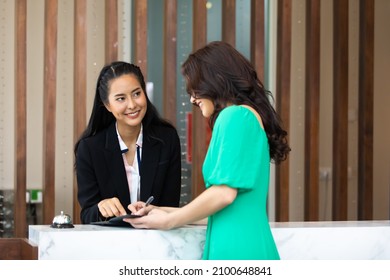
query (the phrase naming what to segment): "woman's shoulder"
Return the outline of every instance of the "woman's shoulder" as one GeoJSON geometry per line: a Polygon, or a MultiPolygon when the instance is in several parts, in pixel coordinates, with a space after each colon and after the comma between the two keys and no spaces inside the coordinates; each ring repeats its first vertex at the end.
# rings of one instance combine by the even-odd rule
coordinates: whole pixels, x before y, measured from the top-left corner
{"type": "Polygon", "coordinates": [[[242,106],[236,105],[232,105],[225,107],[220,113],[217,119],[218,122],[218,119],[223,120],[237,120],[237,118],[240,118],[241,120],[251,115],[251,112],[246,108],[242,106]]]}
{"type": "Polygon", "coordinates": [[[253,125],[257,126],[258,122],[262,128],[262,123],[260,118],[258,114],[252,107],[244,105],[232,105],[228,106],[221,111],[216,121],[215,126],[218,127],[228,127],[241,130],[247,128],[252,128],[253,125]]]}
{"type": "Polygon", "coordinates": [[[227,112],[234,113],[245,113],[249,111],[257,111],[252,106],[244,104],[233,104],[235,105],[231,105],[224,108],[223,110],[227,112]]]}

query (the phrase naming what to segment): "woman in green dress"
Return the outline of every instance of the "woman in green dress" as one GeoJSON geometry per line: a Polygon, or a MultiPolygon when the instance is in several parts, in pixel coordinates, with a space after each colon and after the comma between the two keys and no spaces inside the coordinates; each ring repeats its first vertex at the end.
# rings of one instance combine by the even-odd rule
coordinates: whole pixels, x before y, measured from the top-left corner
{"type": "Polygon", "coordinates": [[[229,44],[217,41],[209,44],[191,54],[183,64],[182,69],[191,103],[199,107],[204,117],[208,119],[212,130],[211,139],[203,166],[203,174],[206,190],[187,205],[180,208],[149,206],[143,209],[144,203],[140,202],[129,205],[130,210],[138,214],[148,214],[141,218],[125,220],[137,228],[171,229],[187,224],[207,220],[207,231],[203,259],[213,259],[217,260],[230,259],[240,260],[279,259],[278,251],[269,225],[267,213],[267,200],[271,162],[278,163],[285,160],[290,150],[287,140],[287,133],[281,126],[281,122],[270,101],[272,97],[271,93],[264,88],[253,67],[247,59],[229,44]]]}

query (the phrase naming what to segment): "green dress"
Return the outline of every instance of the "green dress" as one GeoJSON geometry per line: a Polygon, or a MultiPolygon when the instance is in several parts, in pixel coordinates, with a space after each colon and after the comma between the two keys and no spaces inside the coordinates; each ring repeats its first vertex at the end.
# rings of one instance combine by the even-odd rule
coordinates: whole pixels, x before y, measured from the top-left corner
{"type": "Polygon", "coordinates": [[[264,131],[254,113],[247,108],[233,105],[226,108],[221,111],[216,121],[212,132],[212,136],[203,166],[203,174],[206,188],[215,185],[225,185],[238,189],[237,196],[233,203],[209,217],[204,250],[203,259],[226,260],[257,260],[264,259],[269,260],[280,259],[269,224],[266,207],[269,184],[270,161],[268,140],[264,131]]]}

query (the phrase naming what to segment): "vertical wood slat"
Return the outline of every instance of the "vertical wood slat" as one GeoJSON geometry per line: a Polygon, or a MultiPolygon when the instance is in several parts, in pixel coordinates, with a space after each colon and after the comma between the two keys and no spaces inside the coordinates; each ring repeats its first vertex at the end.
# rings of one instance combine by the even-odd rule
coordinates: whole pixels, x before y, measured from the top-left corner
{"type": "Polygon", "coordinates": [[[164,45],[163,66],[163,113],[165,118],[169,120],[172,124],[176,125],[176,90],[177,72],[176,68],[177,58],[177,11],[177,0],[164,0],[164,36],[163,41],[164,45]]]}
{"type": "MultiPolygon", "coordinates": [[[[204,189],[204,183],[201,169],[207,149],[207,123],[200,110],[193,105],[192,116],[193,123],[192,128],[192,199],[198,196],[204,189]]],[[[207,21],[206,0],[193,1],[193,49],[194,51],[204,46],[207,41],[207,21]]]]}
{"type": "Polygon", "coordinates": [[[57,12],[58,8],[58,4],[57,0],[46,0],[45,5],[45,16],[44,39],[44,133],[43,141],[44,175],[43,198],[43,220],[44,224],[51,224],[54,216],[55,202],[55,149],[56,105],[56,79],[57,57],[57,20],[58,16],[57,12]]]}
{"type": "Polygon", "coordinates": [[[309,147],[305,151],[304,181],[305,189],[304,216],[306,221],[317,221],[319,217],[319,132],[320,76],[320,0],[306,0],[306,75],[305,79],[306,83],[305,110],[305,147],[309,147]]]}
{"type": "Polygon", "coordinates": [[[118,59],[118,7],[117,0],[105,0],[105,62],[110,63],[118,59]]]}
{"type": "Polygon", "coordinates": [[[374,80],[374,0],[360,0],[360,15],[359,38],[359,111],[358,148],[358,220],[371,220],[373,217],[373,129],[373,125],[374,119],[373,114],[374,92],[373,93],[374,80]]]}
{"type": "MultiPolygon", "coordinates": [[[[284,127],[289,132],[290,114],[290,97],[291,63],[291,25],[292,5],[291,0],[278,0],[277,17],[278,24],[277,31],[277,62],[276,85],[276,109],[280,116],[284,127]]],[[[289,220],[289,158],[276,167],[276,176],[275,180],[276,198],[275,208],[276,216],[276,221],[284,222],[289,220]]]]}
{"type": "Polygon", "coordinates": [[[233,46],[235,46],[236,36],[236,0],[225,0],[223,1],[222,2],[222,41],[226,42],[232,45],[233,46]]]}
{"type": "Polygon", "coordinates": [[[333,30],[334,39],[333,44],[334,59],[333,72],[333,81],[334,85],[333,98],[333,164],[332,168],[333,172],[333,188],[332,193],[333,197],[332,214],[333,220],[347,220],[348,212],[347,204],[348,188],[348,22],[349,18],[348,13],[348,0],[335,0],[333,3],[333,11],[334,15],[333,30]]]}
{"type": "Polygon", "coordinates": [[[134,19],[135,17],[134,24],[134,35],[135,39],[134,52],[134,57],[135,63],[140,67],[142,72],[144,76],[145,81],[147,81],[147,21],[148,23],[147,16],[147,6],[148,0],[138,0],[134,2],[134,19]]]}
{"type": "MultiPolygon", "coordinates": [[[[86,22],[87,16],[86,0],[74,0],[74,105],[74,143],[79,139],[86,126],[86,97],[87,89],[86,80],[87,72],[86,74],[87,56],[87,26],[86,22]]],[[[74,176],[73,189],[73,223],[77,224],[81,224],[80,215],[81,208],[78,202],[77,195],[77,182],[74,176]]]]}
{"type": "Polygon", "coordinates": [[[26,141],[26,102],[26,73],[27,69],[26,64],[27,63],[26,56],[27,24],[26,26],[27,10],[27,5],[26,0],[17,0],[15,3],[15,39],[16,37],[15,62],[15,117],[16,121],[15,126],[15,137],[16,141],[15,152],[16,156],[15,167],[16,174],[15,179],[14,194],[14,237],[27,237],[26,206],[26,141]]]}
{"type": "Polygon", "coordinates": [[[265,16],[264,11],[265,5],[264,0],[251,0],[251,41],[250,45],[251,57],[251,61],[254,66],[257,73],[259,79],[264,83],[265,75],[264,77],[265,65],[265,16]]]}

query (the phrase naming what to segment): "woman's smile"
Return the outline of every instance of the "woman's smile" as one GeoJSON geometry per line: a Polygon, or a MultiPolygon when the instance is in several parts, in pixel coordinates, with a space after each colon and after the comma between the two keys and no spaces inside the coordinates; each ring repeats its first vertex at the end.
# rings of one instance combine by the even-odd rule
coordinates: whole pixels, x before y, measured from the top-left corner
{"type": "Polygon", "coordinates": [[[134,112],[125,113],[125,114],[128,118],[135,119],[139,116],[140,112],[140,110],[138,110],[134,112]]]}

